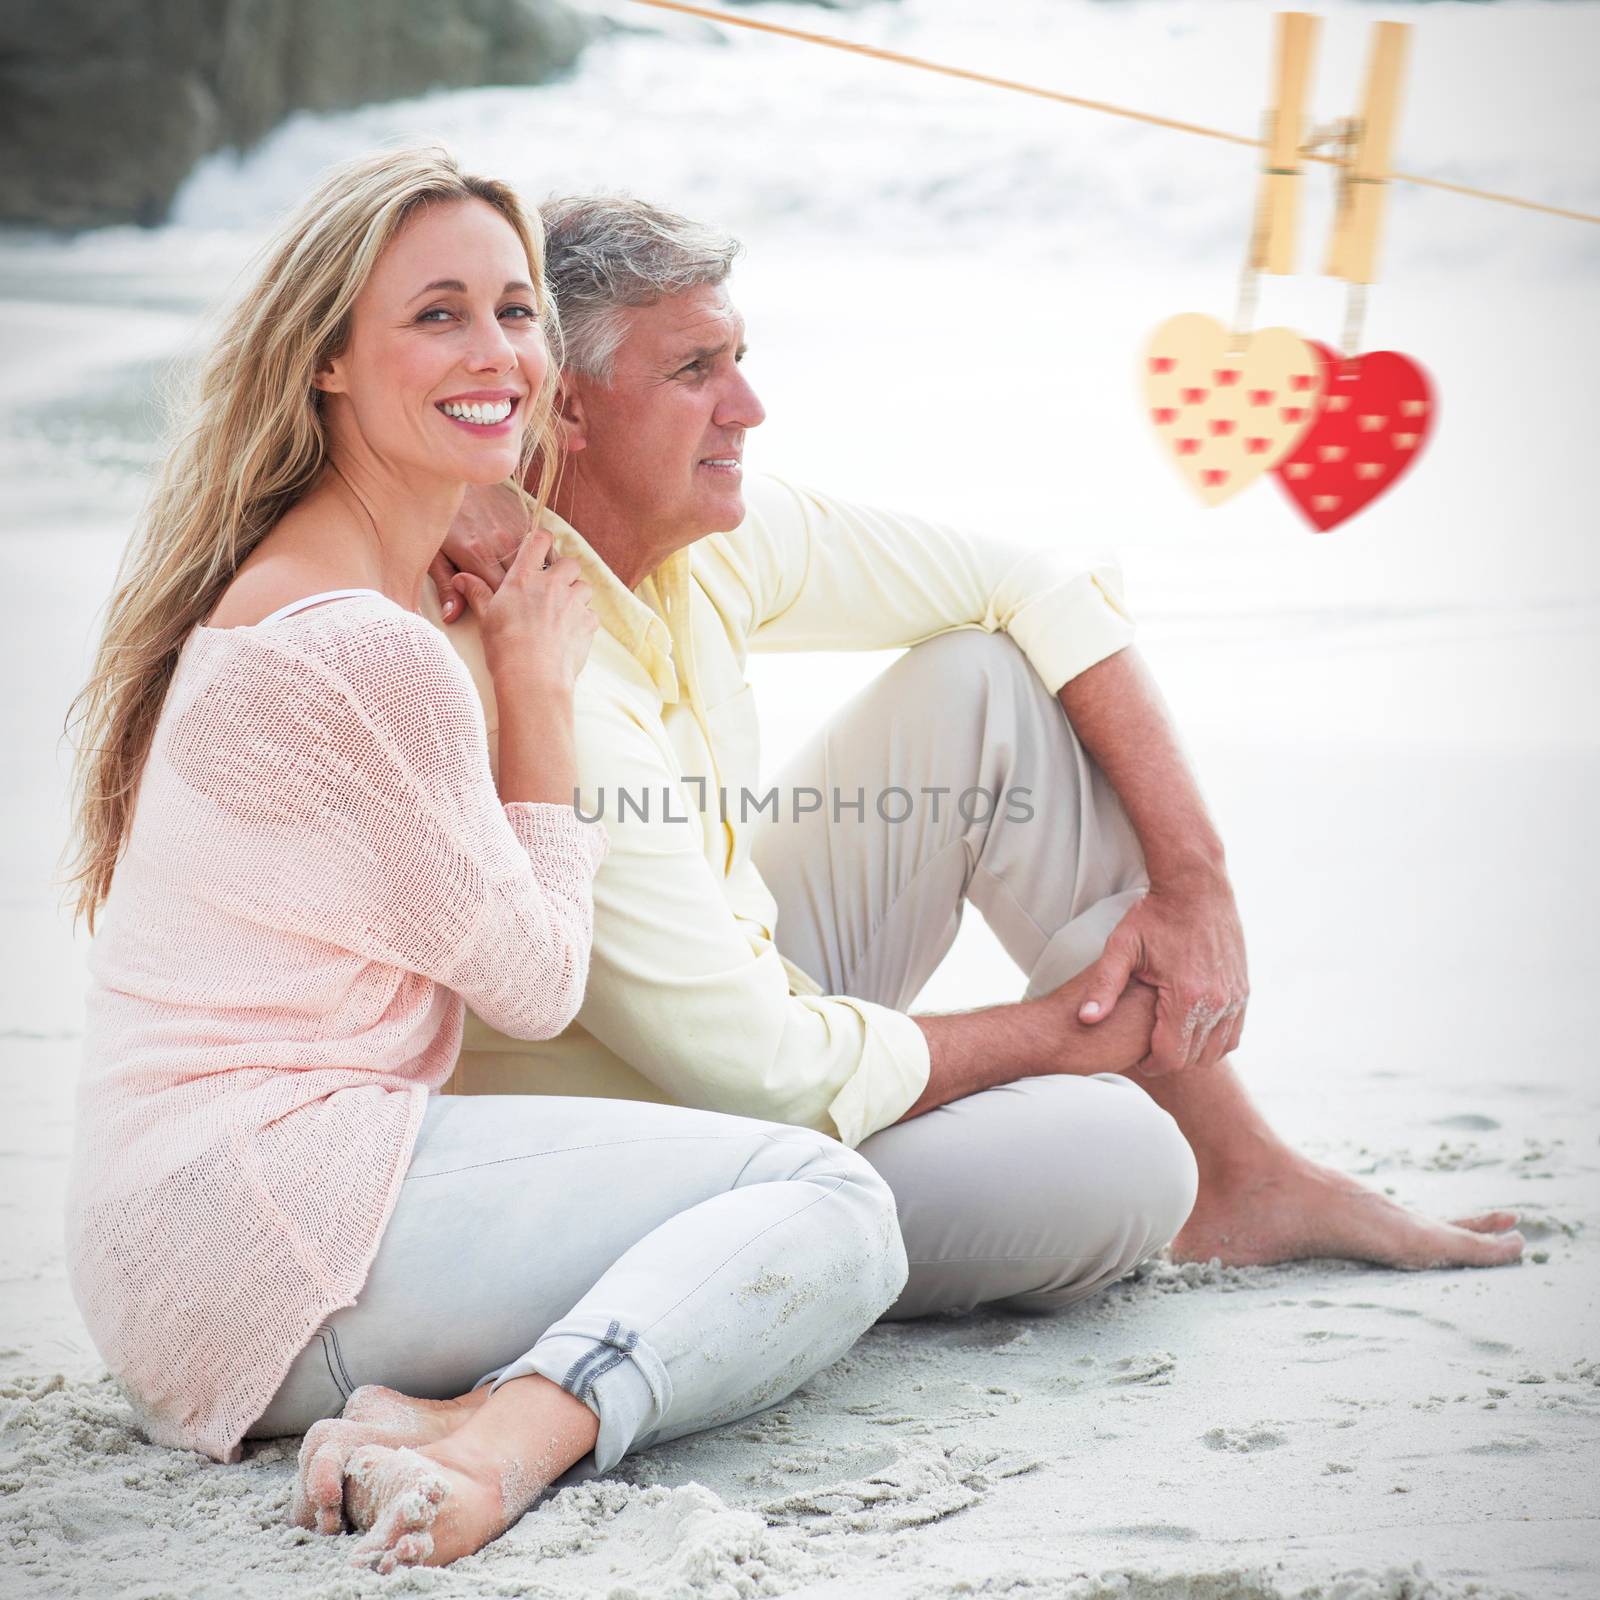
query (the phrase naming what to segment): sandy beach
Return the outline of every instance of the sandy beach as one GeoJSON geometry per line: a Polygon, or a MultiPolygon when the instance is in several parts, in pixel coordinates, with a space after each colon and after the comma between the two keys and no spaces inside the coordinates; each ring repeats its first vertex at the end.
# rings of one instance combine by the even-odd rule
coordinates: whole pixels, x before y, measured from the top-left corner
{"type": "MultiPolygon", "coordinates": [[[[1509,1270],[1407,1274],[1323,1261],[1249,1271],[1159,1262],[1065,1316],[982,1315],[880,1327],[783,1405],[746,1423],[630,1457],[604,1481],[572,1475],[511,1533],[453,1568],[382,1579],[347,1567],[344,1547],[287,1526],[294,1442],[268,1442],[231,1468],[143,1443],[82,1329],[63,1275],[60,1216],[81,1030],[84,936],[70,931],[50,880],[66,829],[66,754],[57,742],[159,432],[155,393],[271,211],[320,161],[409,126],[442,128],[479,164],[542,190],[524,139],[497,169],[490,130],[514,115],[557,120],[646,77],[639,42],[624,40],[562,87],[461,95],[294,126],[251,167],[208,164],[170,229],[67,240],[0,238],[8,378],[0,399],[0,543],[11,599],[0,641],[0,1286],[0,1593],[8,1597],[353,1597],[389,1593],[611,1600],[1007,1596],[1039,1600],[1590,1600],[1600,1578],[1600,1082],[1596,1081],[1600,620],[1586,378],[1600,360],[1593,240],[1419,202],[1400,208],[1369,339],[1425,358],[1444,397],[1444,423],[1414,478],[1340,535],[1309,537],[1270,484],[1220,512],[1200,511],[1142,433],[1130,373],[1145,333],[1173,310],[1227,310],[1249,188],[1237,170],[1206,224],[1174,200],[1159,227],[1194,225],[1194,263],[1137,255],[1133,222],[1170,176],[1151,134],[1085,129],[1084,170],[1115,151],[1130,192],[1071,226],[1000,238],[959,194],[926,194],[951,249],[899,237],[899,190],[873,200],[848,258],[831,246],[846,205],[841,142],[819,152],[836,182],[812,212],[780,222],[772,194],[699,177],[691,132],[672,172],[629,163],[611,127],[574,161],[570,181],[651,184],[743,231],[752,253],[736,280],[772,421],[751,442],[752,464],[858,496],[1118,553],[1142,636],[1221,827],[1250,945],[1253,1004],[1238,1065],[1275,1124],[1302,1148],[1426,1211],[1452,1218],[1500,1206],[1519,1212],[1529,1253],[1509,1270]]],[[[768,770],[887,656],[757,658],[768,770]]],[[[1487,53],[1525,24],[1549,48],[1557,7],[1429,8],[1418,59],[1444,71],[1448,27],[1462,28],[1458,78],[1419,80],[1423,108],[1475,91],[1487,53]]],[[[920,1004],[942,1010],[1015,997],[1020,980],[975,915],[920,1004]]],[[[1465,148],[1496,182],[1538,183],[1537,134],[1465,148]]],[[[1149,46],[1176,24],[1133,6],[1081,8],[1094,43],[1124,25],[1149,46]]],[[[1338,315],[1331,288],[1311,283],[1298,301],[1276,285],[1268,313],[1324,333],[1338,315]]],[[[1596,7],[1573,6],[1568,53],[1600,40],[1596,7]]],[[[1151,61],[1147,99],[1179,81],[1177,46],[1151,61]]],[[[1204,150],[1181,173],[1219,186],[1224,158],[1204,150]]],[[[1265,49],[1267,8],[1227,25],[1265,49]]],[[[946,114],[905,92],[906,126],[946,114]]],[[[791,131],[788,97],[774,105],[774,146],[791,131]]],[[[1357,40],[1364,8],[1329,12],[1357,40]]],[[[1025,154],[1042,135],[1019,122],[1008,135],[1025,154]]],[[[713,74],[736,59],[698,43],[713,74]]]]}

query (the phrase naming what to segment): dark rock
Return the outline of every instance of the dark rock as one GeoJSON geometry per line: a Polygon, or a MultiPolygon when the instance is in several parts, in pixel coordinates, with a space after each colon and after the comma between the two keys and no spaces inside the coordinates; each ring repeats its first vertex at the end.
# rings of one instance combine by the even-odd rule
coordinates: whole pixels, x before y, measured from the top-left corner
{"type": "Polygon", "coordinates": [[[153,225],[164,219],[178,185],[202,156],[223,147],[248,148],[294,110],[333,111],[444,87],[541,82],[572,65],[591,32],[591,24],[559,0],[81,0],[4,0],[0,18],[0,221],[70,228],[129,222],[153,225]]]}

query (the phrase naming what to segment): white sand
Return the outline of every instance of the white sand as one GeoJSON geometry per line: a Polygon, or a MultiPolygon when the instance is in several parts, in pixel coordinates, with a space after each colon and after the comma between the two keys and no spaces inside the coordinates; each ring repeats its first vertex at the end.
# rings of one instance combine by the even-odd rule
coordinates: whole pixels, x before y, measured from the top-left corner
{"type": "MultiPolygon", "coordinates": [[[[880,1329],[785,1405],[751,1422],[629,1459],[609,1481],[571,1483],[484,1553],[449,1570],[386,1580],[344,1568],[345,1546],[285,1526],[292,1452],[275,1444],[228,1468],[140,1443],[85,1338],[63,1281],[58,1221],[76,1061],[82,957],[55,911],[47,877],[63,832],[62,770],[52,746],[149,452],[152,365],[177,347],[241,240],[180,231],[0,252],[8,381],[0,395],[0,523],[8,606],[0,641],[0,1284],[0,1594],[317,1597],[410,1593],[656,1600],[745,1596],[1432,1600],[1475,1594],[1587,1600],[1600,1591],[1597,1087],[1597,567],[1592,484],[1593,248],[1562,224],[1398,193],[1370,338],[1421,354],[1441,384],[1445,423],[1412,481],[1340,535],[1310,539],[1266,484],[1223,512],[1192,507],[1139,428],[1129,373],[1146,330],[1176,309],[1228,310],[1250,191],[1235,151],[919,86],[894,90],[904,150],[875,145],[854,77],[707,48],[653,65],[627,40],[566,86],[460,97],[291,129],[240,177],[213,162],[189,199],[188,221],[257,222],[269,195],[299,193],[310,164],[404,126],[443,127],[478,164],[530,183],[628,181],[734,223],[756,247],[739,281],[771,422],[751,442],[757,462],[863,495],[1121,546],[1144,639],[1221,820],[1250,941],[1254,995],[1241,1066],[1274,1121],[1305,1148],[1436,1214],[1521,1210],[1530,1258],[1503,1272],[1407,1275],[1324,1263],[1246,1273],[1159,1266],[1058,1319],[983,1316],[880,1329]],[[616,104],[692,105],[643,149],[616,104]],[[723,121],[674,88],[679,70],[712,73],[723,121]],[[803,148],[827,167],[773,192],[770,172],[803,148]],[[976,331],[980,376],[960,364],[976,331]],[[914,149],[929,182],[904,177],[914,149]]],[[[1420,8],[1417,91],[1401,154],[1419,166],[1594,206],[1578,164],[1581,62],[1593,59],[1593,7],[1420,8]]],[[[1267,8],[1033,6],[1041,48],[960,6],[917,3],[834,24],[1241,128],[1264,80],[1267,8]]],[[[756,675],[773,762],[881,659],[761,660],[756,675]]],[[[936,1007],[1012,996],[1017,978],[975,918],[926,997],[936,1007]]],[[[1319,116],[1343,112],[1371,8],[1334,4],[1319,116]]],[[[1330,333],[1338,300],[1314,280],[1271,286],[1267,314],[1330,333]]]]}

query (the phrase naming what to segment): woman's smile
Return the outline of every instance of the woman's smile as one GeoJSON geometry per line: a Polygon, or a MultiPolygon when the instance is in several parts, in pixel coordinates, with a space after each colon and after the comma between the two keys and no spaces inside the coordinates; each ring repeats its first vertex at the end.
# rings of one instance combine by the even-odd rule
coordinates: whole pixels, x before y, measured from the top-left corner
{"type": "Polygon", "coordinates": [[[465,392],[436,403],[435,408],[444,416],[459,426],[480,435],[499,438],[512,431],[512,420],[523,397],[515,391],[501,389],[465,392]]]}

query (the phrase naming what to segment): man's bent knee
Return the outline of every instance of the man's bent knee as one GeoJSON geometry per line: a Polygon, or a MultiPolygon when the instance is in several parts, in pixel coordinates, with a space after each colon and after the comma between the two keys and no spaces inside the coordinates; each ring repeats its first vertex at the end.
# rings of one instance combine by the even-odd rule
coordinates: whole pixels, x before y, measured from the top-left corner
{"type": "Polygon", "coordinates": [[[1189,1214],[1197,1185],[1193,1155],[1173,1120],[1134,1083],[1119,1076],[1029,1078],[982,1092],[872,1136],[861,1149],[895,1189],[911,1264],[911,1280],[890,1315],[899,1318],[997,1303],[1029,1310],[1051,1310],[1095,1292],[1125,1274],[1171,1241],[1189,1214]]]}
{"type": "MultiPolygon", "coordinates": [[[[1116,1088],[1115,1110],[1108,1127],[1102,1118],[1101,1134],[1116,1157],[1116,1176],[1104,1184],[1099,1199],[1098,1253],[1088,1252],[1075,1261],[1064,1255],[1051,1278],[1005,1302],[1009,1309],[1052,1312],[1090,1296],[1127,1275],[1171,1243],[1194,1208],[1199,1176],[1193,1152],[1174,1119],[1129,1079],[1110,1075],[1095,1080],[1116,1088]]],[[[1110,1101],[1102,1103],[1102,1111],[1110,1111],[1110,1101]]]]}

